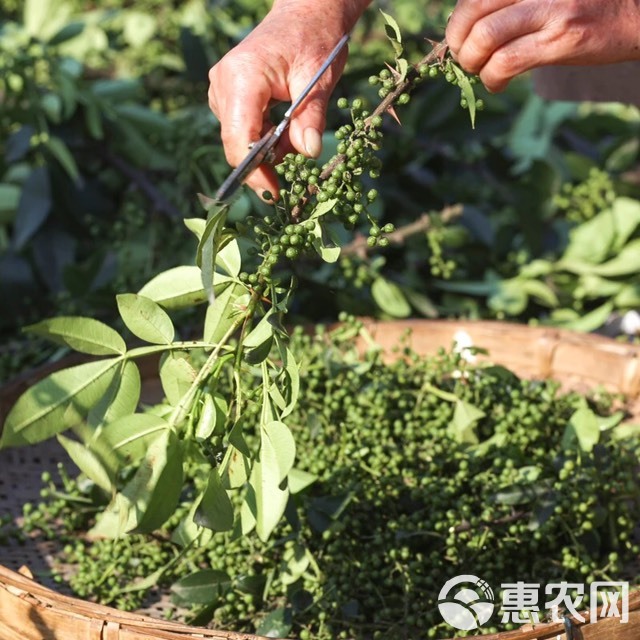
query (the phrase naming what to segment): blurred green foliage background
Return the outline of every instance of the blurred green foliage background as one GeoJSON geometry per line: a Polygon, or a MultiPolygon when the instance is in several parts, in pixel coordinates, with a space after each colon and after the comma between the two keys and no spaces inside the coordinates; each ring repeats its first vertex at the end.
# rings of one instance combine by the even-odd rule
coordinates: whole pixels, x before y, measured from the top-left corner
{"type": "MultiPolygon", "coordinates": [[[[200,215],[196,193],[212,194],[229,172],[206,96],[208,69],[251,30],[271,6],[264,0],[209,1],[123,0],[3,0],[0,4],[0,305],[0,379],[51,354],[17,336],[21,326],[55,314],[85,314],[110,320],[114,312],[113,293],[136,290],[159,270],[193,261],[194,246],[181,218],[200,215]]],[[[388,118],[376,216],[410,232],[398,236],[388,249],[369,250],[345,234],[343,258],[335,265],[308,264],[297,274],[301,282],[294,311],[299,322],[334,319],[339,311],[384,317],[483,317],[552,324],[593,331],[618,314],[640,307],[640,219],[638,157],[640,111],[622,104],[547,103],[533,94],[529,77],[522,77],[503,94],[482,96],[486,104],[473,131],[455,89],[443,82],[426,82],[398,114],[403,126],[388,118]]],[[[335,95],[379,100],[367,79],[393,57],[376,7],[394,14],[405,34],[407,51],[415,62],[431,47],[425,38],[441,39],[452,2],[378,1],[364,16],[351,39],[349,64],[335,95]]],[[[235,202],[233,214],[236,221],[266,208],[247,192],[235,202]]],[[[332,133],[344,117],[331,105],[324,155],[336,149],[332,133]]]]}

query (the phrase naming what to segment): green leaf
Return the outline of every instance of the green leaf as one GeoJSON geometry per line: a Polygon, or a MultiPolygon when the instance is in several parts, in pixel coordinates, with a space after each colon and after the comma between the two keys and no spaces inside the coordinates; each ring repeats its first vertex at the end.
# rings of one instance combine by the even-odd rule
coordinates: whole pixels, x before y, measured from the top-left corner
{"type": "Polygon", "coordinates": [[[157,28],[157,17],[141,11],[129,9],[122,13],[124,18],[123,31],[123,36],[127,44],[134,48],[138,48],[148,43],[153,37],[157,28]]]}
{"type": "Polygon", "coordinates": [[[394,283],[379,275],[374,281],[371,288],[371,292],[375,302],[379,306],[382,311],[395,318],[405,318],[409,316],[411,312],[411,308],[401,289],[394,283]]]}
{"type": "Polygon", "coordinates": [[[249,484],[254,491],[249,504],[249,495],[246,500],[255,519],[256,530],[260,539],[266,541],[279,523],[284,513],[288,499],[289,493],[285,480],[292,467],[295,456],[295,443],[289,429],[282,423],[274,421],[269,423],[261,428],[261,438],[260,459],[254,463],[249,484]]]}
{"type": "Polygon", "coordinates": [[[267,540],[280,521],[284,513],[289,495],[289,489],[280,487],[280,465],[271,447],[266,447],[261,450],[260,459],[254,463],[249,484],[253,490],[256,505],[251,510],[255,520],[256,531],[259,537],[263,542],[267,540]]]}
{"type": "Polygon", "coordinates": [[[241,452],[245,456],[249,459],[253,457],[244,437],[242,425],[242,421],[237,421],[231,430],[228,437],[229,443],[241,452]]]}
{"type": "Polygon", "coordinates": [[[607,431],[613,429],[619,425],[622,421],[624,419],[625,415],[621,410],[609,416],[600,416],[596,414],[596,417],[598,421],[598,427],[601,432],[607,431]]]}
{"type": "Polygon", "coordinates": [[[231,585],[231,579],[227,574],[221,571],[212,569],[205,569],[195,572],[181,579],[171,586],[172,598],[176,604],[189,606],[196,605],[206,605],[215,603],[223,595],[228,591],[231,585]]]}
{"type": "Polygon", "coordinates": [[[162,387],[167,399],[172,406],[177,406],[187,392],[190,388],[197,377],[197,373],[190,361],[189,353],[185,352],[176,352],[172,351],[163,355],[160,362],[159,371],[162,387]]]}
{"type": "Polygon", "coordinates": [[[562,259],[583,261],[593,264],[598,264],[606,260],[612,248],[616,233],[615,224],[610,210],[605,210],[571,230],[569,243],[562,259]]]}
{"type": "Polygon", "coordinates": [[[280,579],[285,586],[293,584],[299,580],[306,572],[310,564],[310,555],[306,548],[298,543],[296,543],[285,551],[281,565],[280,579]]]}
{"type": "Polygon", "coordinates": [[[208,306],[205,320],[204,331],[204,341],[210,344],[216,344],[220,342],[240,316],[246,315],[249,300],[246,296],[248,295],[248,290],[244,285],[234,282],[228,286],[220,293],[216,296],[212,304],[208,306]]]}
{"type": "Polygon", "coordinates": [[[400,289],[410,304],[410,305],[422,315],[428,318],[437,318],[439,314],[438,310],[433,301],[429,297],[422,293],[404,286],[400,289]]]}
{"type": "Polygon", "coordinates": [[[87,418],[87,422],[94,427],[112,422],[126,415],[132,414],[136,409],[140,400],[141,388],[141,379],[139,369],[133,361],[125,361],[121,375],[114,378],[103,396],[91,409],[87,418]]]}
{"type": "Polygon", "coordinates": [[[23,22],[25,30],[29,36],[47,42],[52,35],[57,33],[68,21],[72,12],[72,6],[65,0],[25,0],[23,7],[23,22]]]}
{"type": "Polygon", "coordinates": [[[164,431],[150,446],[140,466],[131,480],[123,489],[122,494],[129,505],[129,517],[127,523],[127,531],[135,533],[151,533],[160,527],[175,512],[183,487],[183,455],[181,443],[172,431],[164,431]]]}
{"type": "Polygon", "coordinates": [[[63,103],[61,97],[55,93],[50,92],[42,95],[40,99],[40,105],[48,120],[55,124],[60,124],[62,119],[63,103]]]}
{"type": "MultiPolygon", "coordinates": [[[[197,266],[179,266],[159,274],[141,288],[138,294],[148,298],[168,309],[179,309],[194,306],[206,302],[207,298],[203,286],[201,272],[197,266]]],[[[230,279],[220,276],[215,284],[226,286],[230,279]]]]}
{"type": "Polygon", "coordinates": [[[613,311],[614,307],[613,302],[609,301],[589,313],[582,315],[573,320],[555,323],[559,326],[576,331],[591,332],[603,326],[613,311]]]}
{"type": "Polygon", "coordinates": [[[270,309],[246,337],[243,342],[243,346],[247,351],[244,356],[252,364],[257,364],[262,361],[268,356],[275,334],[275,327],[273,323],[274,310],[270,309]]]}
{"type": "Polygon", "coordinates": [[[231,446],[227,465],[223,477],[223,482],[230,489],[240,488],[245,485],[250,473],[250,461],[248,456],[244,454],[234,446],[231,446]]]}
{"type": "Polygon", "coordinates": [[[625,245],[615,257],[603,264],[595,266],[592,272],[603,277],[615,277],[633,275],[640,272],[640,237],[625,245]]]}
{"type": "Polygon", "coordinates": [[[409,66],[407,60],[403,58],[398,58],[396,61],[396,67],[399,74],[399,81],[404,81],[407,75],[409,66]]]}
{"type": "Polygon", "coordinates": [[[150,448],[153,442],[169,429],[169,425],[164,418],[150,413],[139,413],[121,417],[115,421],[103,427],[96,437],[96,441],[103,443],[109,447],[121,459],[126,463],[136,462],[142,458],[150,448]]]}
{"type": "Polygon", "coordinates": [[[169,316],[159,305],[149,298],[135,294],[121,294],[116,297],[119,312],[127,328],[140,339],[153,344],[172,344],[175,334],[173,324],[169,316]]]}
{"type": "Polygon", "coordinates": [[[288,478],[289,489],[292,495],[294,495],[301,492],[312,484],[317,481],[318,477],[316,475],[294,468],[289,471],[288,478]]]}
{"type": "Polygon", "coordinates": [[[202,495],[202,498],[195,514],[194,520],[198,525],[214,531],[228,531],[233,528],[234,520],[234,510],[226,490],[224,488],[217,468],[212,468],[210,472],[206,488],[202,495]]]}
{"type": "Polygon", "coordinates": [[[21,194],[21,187],[12,184],[0,183],[0,225],[5,225],[13,223],[18,206],[21,194]]]}
{"type": "Polygon", "coordinates": [[[216,266],[220,267],[228,276],[237,277],[241,270],[241,257],[239,245],[237,240],[235,238],[229,242],[221,249],[218,252],[216,259],[216,266]]]}
{"type": "Polygon", "coordinates": [[[46,167],[35,167],[24,182],[16,214],[12,241],[14,249],[19,250],[23,249],[26,244],[40,228],[49,215],[52,207],[52,199],[50,177],[46,167]]]}
{"type": "Polygon", "coordinates": [[[393,46],[396,57],[400,57],[403,51],[401,31],[396,21],[393,17],[381,10],[380,11],[386,23],[385,28],[386,34],[392,45],[393,46]]]}
{"type": "Polygon", "coordinates": [[[470,81],[465,72],[460,67],[453,63],[450,63],[451,68],[455,75],[457,80],[458,86],[460,88],[462,95],[466,100],[468,104],[468,109],[472,126],[472,128],[475,128],[476,107],[476,100],[474,91],[470,81]]]}
{"type": "Polygon", "coordinates": [[[206,220],[202,218],[185,218],[183,221],[188,230],[192,232],[196,237],[200,241],[204,233],[206,225],[206,220]]]}
{"type": "Polygon", "coordinates": [[[78,183],[80,179],[80,173],[74,158],[65,143],[59,138],[55,136],[50,136],[45,143],[45,146],[49,151],[63,167],[65,171],[74,182],[78,183]]]}
{"type": "Polygon", "coordinates": [[[213,532],[208,529],[204,529],[194,522],[195,511],[198,506],[198,502],[196,499],[192,504],[188,512],[173,531],[171,537],[171,542],[182,547],[187,547],[197,541],[200,546],[208,544],[213,536],[213,532]]]}
{"type": "Polygon", "coordinates": [[[293,354],[288,348],[281,349],[282,361],[282,368],[283,374],[286,380],[284,384],[285,393],[288,397],[288,402],[281,410],[280,417],[285,418],[293,411],[297,404],[300,391],[300,365],[297,363],[293,354]]]}
{"type": "Polygon", "coordinates": [[[594,274],[586,274],[579,277],[578,286],[586,298],[599,298],[616,296],[620,292],[623,287],[623,283],[608,279],[602,278],[594,274]]]}
{"type": "Polygon", "coordinates": [[[611,213],[615,227],[615,237],[611,250],[615,253],[621,251],[636,230],[640,224],[640,201],[626,197],[617,197],[611,206],[611,213]]]}
{"type": "Polygon", "coordinates": [[[328,237],[328,232],[324,225],[320,225],[317,221],[312,232],[313,238],[313,244],[314,248],[323,261],[330,263],[335,263],[339,258],[341,250],[337,243],[335,241],[328,237]]]}
{"type": "Polygon", "coordinates": [[[122,337],[114,330],[105,324],[95,319],[82,317],[56,317],[28,326],[23,330],[46,338],[54,342],[68,346],[78,352],[99,356],[106,355],[117,355],[126,353],[126,345],[122,337]]]}
{"type": "Polygon", "coordinates": [[[0,448],[11,446],[20,446],[43,441],[83,421],[93,406],[100,400],[121,368],[122,362],[121,357],[84,364],[58,371],[35,384],[20,397],[7,416],[0,441],[0,448]]]}
{"type": "Polygon", "coordinates": [[[199,419],[195,431],[195,438],[202,441],[207,440],[213,435],[224,433],[224,429],[228,412],[228,406],[225,397],[220,394],[205,393],[199,419]]]}
{"type": "Polygon", "coordinates": [[[148,136],[153,136],[166,135],[171,129],[171,124],[167,116],[161,112],[145,106],[141,104],[131,103],[115,104],[113,108],[115,117],[121,122],[125,120],[134,126],[137,131],[148,136]]]}
{"type": "Polygon", "coordinates": [[[273,611],[262,619],[256,630],[256,634],[269,638],[288,638],[293,625],[291,609],[282,607],[273,611]]]}
{"type": "Polygon", "coordinates": [[[142,83],[142,78],[121,78],[117,79],[111,79],[97,80],[91,84],[90,90],[96,98],[113,103],[117,103],[127,101],[134,101],[142,98],[144,91],[142,83]]]}
{"type": "Polygon", "coordinates": [[[515,278],[516,279],[505,280],[495,283],[495,287],[494,292],[488,297],[487,304],[493,311],[503,313],[512,316],[516,316],[524,312],[527,306],[528,301],[527,288],[523,282],[515,278]]]}
{"type": "Polygon", "coordinates": [[[640,141],[634,137],[630,137],[610,153],[607,158],[604,167],[606,171],[614,174],[618,174],[631,168],[637,159],[640,146],[640,141]]]}
{"type": "Polygon", "coordinates": [[[214,201],[200,197],[208,212],[206,225],[201,239],[198,245],[197,252],[196,261],[202,272],[202,282],[207,295],[207,298],[211,304],[214,298],[214,277],[217,253],[221,248],[221,241],[223,237],[226,219],[229,208],[228,204],[221,204],[214,201]]]}
{"type": "Polygon", "coordinates": [[[455,404],[454,414],[447,430],[450,436],[457,442],[463,444],[478,444],[478,437],[476,431],[477,424],[486,414],[474,405],[465,401],[459,400],[455,404]]]}
{"type": "Polygon", "coordinates": [[[521,109],[511,130],[508,137],[508,146],[515,157],[518,161],[513,170],[516,175],[530,168],[536,160],[545,160],[552,154],[555,132],[563,121],[573,116],[578,108],[576,104],[562,101],[553,102],[545,101],[532,91],[527,101],[521,109]]]}
{"type": "Polygon", "coordinates": [[[528,484],[516,484],[503,488],[491,497],[492,502],[509,506],[514,506],[538,501],[538,499],[549,494],[549,488],[543,484],[534,485],[528,484]]]}
{"type": "Polygon", "coordinates": [[[338,201],[338,198],[333,198],[325,201],[325,202],[317,204],[314,210],[309,219],[311,220],[315,220],[325,215],[333,210],[338,201]]]}
{"type": "Polygon", "coordinates": [[[67,452],[72,460],[80,470],[84,474],[99,487],[109,494],[115,492],[115,478],[103,464],[98,455],[85,445],[85,444],[58,434],[57,438],[60,443],[67,452]]]}
{"type": "Polygon", "coordinates": [[[549,307],[556,307],[560,304],[558,298],[554,290],[547,284],[538,280],[524,280],[522,286],[524,293],[536,299],[541,303],[549,307]]]}
{"type": "Polygon", "coordinates": [[[74,21],[67,24],[54,34],[48,43],[51,46],[56,46],[72,39],[80,35],[85,30],[85,23],[80,21],[74,21]]]}
{"type": "Polygon", "coordinates": [[[614,304],[616,308],[629,309],[635,309],[640,308],[640,283],[632,283],[634,284],[622,285],[620,288],[614,299],[614,304]]]}
{"type": "Polygon", "coordinates": [[[600,437],[600,429],[599,418],[587,405],[586,400],[582,399],[581,406],[575,411],[571,417],[563,435],[562,444],[563,448],[569,449],[574,447],[576,440],[581,450],[585,452],[590,452],[599,441],[600,437]]]}
{"type": "Polygon", "coordinates": [[[101,112],[99,107],[94,99],[88,99],[84,111],[84,118],[86,127],[91,137],[97,140],[104,140],[104,131],[101,112]]]}
{"type": "Polygon", "coordinates": [[[293,466],[295,459],[296,448],[294,438],[289,429],[285,424],[279,421],[272,421],[265,425],[261,429],[261,459],[268,460],[276,460],[279,470],[278,484],[282,483],[287,477],[293,466]]]}

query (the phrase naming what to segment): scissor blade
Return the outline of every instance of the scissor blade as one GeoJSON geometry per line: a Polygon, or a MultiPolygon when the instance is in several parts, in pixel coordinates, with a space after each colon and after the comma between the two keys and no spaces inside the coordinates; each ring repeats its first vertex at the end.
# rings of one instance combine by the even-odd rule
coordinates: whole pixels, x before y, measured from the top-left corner
{"type": "Polygon", "coordinates": [[[249,153],[244,159],[232,172],[217,191],[215,195],[215,200],[222,202],[228,201],[242,185],[246,177],[255,170],[258,166],[264,162],[270,152],[278,141],[279,136],[275,137],[275,127],[272,127],[260,140],[253,145],[249,153]]]}

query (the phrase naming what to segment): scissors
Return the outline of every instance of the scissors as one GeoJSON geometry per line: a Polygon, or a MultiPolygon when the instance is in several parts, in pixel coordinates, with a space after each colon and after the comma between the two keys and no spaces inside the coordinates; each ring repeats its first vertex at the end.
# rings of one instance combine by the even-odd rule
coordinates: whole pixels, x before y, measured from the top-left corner
{"type": "Polygon", "coordinates": [[[343,48],[349,39],[349,34],[345,34],[330,53],[322,65],[298,97],[294,100],[285,113],[283,119],[277,126],[273,126],[261,139],[251,145],[250,151],[244,159],[233,171],[217,191],[215,195],[215,200],[221,203],[226,202],[236,193],[247,176],[251,173],[261,164],[267,160],[289,124],[293,113],[306,97],[326,70],[343,48]]]}

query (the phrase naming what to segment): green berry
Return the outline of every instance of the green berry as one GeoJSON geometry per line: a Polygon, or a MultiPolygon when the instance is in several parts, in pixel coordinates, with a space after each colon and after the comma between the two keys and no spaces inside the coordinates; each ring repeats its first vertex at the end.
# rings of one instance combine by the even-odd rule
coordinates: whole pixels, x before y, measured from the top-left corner
{"type": "Polygon", "coordinates": [[[293,247],[288,247],[285,253],[285,256],[290,259],[296,259],[299,255],[299,251],[298,249],[293,247]]]}

